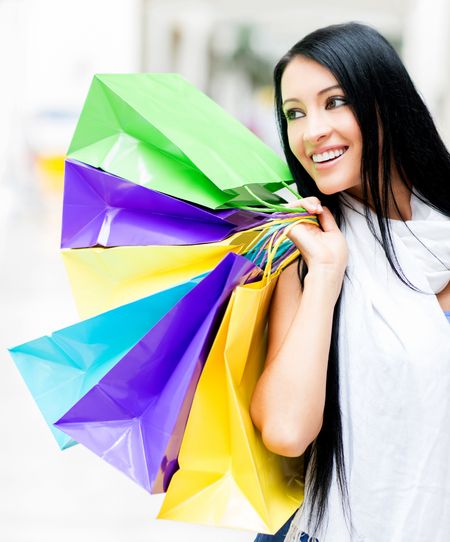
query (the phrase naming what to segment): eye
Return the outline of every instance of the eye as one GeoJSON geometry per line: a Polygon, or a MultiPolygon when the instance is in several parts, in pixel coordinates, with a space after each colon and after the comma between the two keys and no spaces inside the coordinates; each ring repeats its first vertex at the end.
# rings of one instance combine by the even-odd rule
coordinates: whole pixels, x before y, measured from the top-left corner
{"type": "Polygon", "coordinates": [[[343,97],[335,96],[337,97],[330,97],[327,101],[326,105],[326,109],[332,109],[343,106],[348,104],[347,100],[343,97]]]}
{"type": "Polygon", "coordinates": [[[288,121],[295,120],[301,118],[305,116],[304,112],[299,109],[293,108],[294,109],[290,109],[285,112],[285,116],[288,121]]]}

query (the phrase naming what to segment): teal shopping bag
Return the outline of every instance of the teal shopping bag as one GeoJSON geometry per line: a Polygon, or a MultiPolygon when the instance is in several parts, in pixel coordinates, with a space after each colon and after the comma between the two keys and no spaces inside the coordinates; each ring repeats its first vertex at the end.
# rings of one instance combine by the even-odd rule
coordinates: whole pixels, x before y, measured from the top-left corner
{"type": "Polygon", "coordinates": [[[117,363],[128,352],[145,336],[178,301],[194,288],[205,275],[201,275],[176,286],[114,309],[57,331],[48,336],[44,336],[10,349],[14,361],[59,445],[63,450],[77,443],[70,437],[52,425],[103,378],[117,363]]]}

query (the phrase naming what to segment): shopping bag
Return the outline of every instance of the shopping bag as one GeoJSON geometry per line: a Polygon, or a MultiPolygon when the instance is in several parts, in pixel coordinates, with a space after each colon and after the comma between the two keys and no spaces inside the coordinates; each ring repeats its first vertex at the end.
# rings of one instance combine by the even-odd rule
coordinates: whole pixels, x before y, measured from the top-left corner
{"type": "Polygon", "coordinates": [[[251,187],[252,192],[267,202],[277,203],[284,200],[274,194],[286,181],[293,182],[287,166],[280,157],[251,132],[200,91],[177,74],[159,73],[149,74],[101,74],[94,77],[68,152],[70,158],[104,170],[146,187],[214,209],[229,204],[236,206],[258,203],[245,187],[251,187]]]}
{"type": "Polygon", "coordinates": [[[187,246],[131,246],[107,248],[66,249],[62,251],[63,258],[79,314],[81,318],[87,318],[175,285],[213,269],[229,252],[241,253],[249,248],[261,236],[261,231],[240,231],[222,242],[187,246]]]}
{"type": "Polygon", "coordinates": [[[260,433],[254,427],[249,414],[251,397],[256,383],[263,369],[266,347],[266,322],[269,303],[280,269],[267,280],[238,286],[233,294],[198,384],[179,455],[179,469],[172,478],[158,517],[215,526],[245,529],[273,534],[280,528],[301,504],[303,493],[302,459],[283,458],[268,451],[263,444],[260,433]]]}
{"type": "Polygon", "coordinates": [[[83,248],[95,246],[174,245],[188,245],[220,241],[240,230],[261,224],[271,218],[264,214],[237,209],[211,210],[190,204],[186,202],[141,186],[87,165],[71,160],[66,160],[65,170],[61,248],[83,248]]]}
{"type": "Polygon", "coordinates": [[[14,361],[59,445],[63,449],[71,446],[76,443],[67,435],[52,425],[109,371],[115,364],[151,330],[166,313],[200,282],[200,276],[168,289],[57,331],[48,336],[42,337],[10,349],[14,361]]]}
{"type": "Polygon", "coordinates": [[[177,466],[177,456],[194,391],[225,306],[233,289],[241,282],[249,279],[256,270],[253,264],[241,256],[230,254],[193,289],[176,304],[136,346],[132,349],[84,396],[57,422],[56,426],[127,475],[148,491],[160,492],[165,490],[177,466]]]}

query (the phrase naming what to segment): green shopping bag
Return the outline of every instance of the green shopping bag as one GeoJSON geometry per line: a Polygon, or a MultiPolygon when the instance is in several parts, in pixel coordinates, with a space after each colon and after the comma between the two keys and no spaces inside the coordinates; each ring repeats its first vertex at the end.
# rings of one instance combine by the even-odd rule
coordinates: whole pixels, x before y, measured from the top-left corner
{"type": "Polygon", "coordinates": [[[239,207],[258,204],[258,198],[274,204],[284,201],[273,193],[292,179],[287,165],[256,136],[195,87],[176,74],[159,73],[155,74],[127,74],[95,75],[68,152],[69,157],[155,190],[214,209],[226,206],[239,207]]]}

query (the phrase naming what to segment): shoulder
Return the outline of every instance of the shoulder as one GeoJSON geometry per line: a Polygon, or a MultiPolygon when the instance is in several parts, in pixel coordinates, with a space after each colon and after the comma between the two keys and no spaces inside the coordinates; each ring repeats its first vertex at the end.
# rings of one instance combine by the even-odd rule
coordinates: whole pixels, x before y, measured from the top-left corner
{"type": "Polygon", "coordinates": [[[278,279],[274,295],[296,294],[296,296],[301,295],[301,285],[299,277],[299,262],[300,261],[296,260],[283,270],[278,279]]]}
{"type": "Polygon", "coordinates": [[[270,310],[268,332],[268,348],[267,359],[269,363],[273,356],[279,349],[294,318],[301,299],[302,291],[300,281],[298,274],[298,260],[287,267],[280,275],[272,298],[270,310]]]}
{"type": "Polygon", "coordinates": [[[281,310],[285,311],[289,309],[289,307],[297,307],[302,295],[302,288],[299,276],[299,260],[296,260],[283,270],[278,279],[272,299],[272,313],[275,309],[278,313],[281,310]]]}

